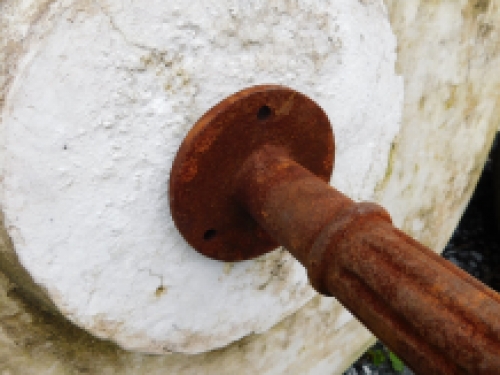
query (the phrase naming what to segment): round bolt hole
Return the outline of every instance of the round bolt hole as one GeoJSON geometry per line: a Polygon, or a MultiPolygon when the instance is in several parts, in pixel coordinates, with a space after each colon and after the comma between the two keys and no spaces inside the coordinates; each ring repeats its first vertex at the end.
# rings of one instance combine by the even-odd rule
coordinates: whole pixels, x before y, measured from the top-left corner
{"type": "Polygon", "coordinates": [[[214,238],[217,232],[215,229],[210,229],[206,231],[203,236],[204,240],[208,241],[214,238]]]}
{"type": "Polygon", "coordinates": [[[262,121],[267,119],[271,116],[272,112],[271,108],[269,106],[265,105],[259,109],[259,110],[257,114],[257,118],[262,121]]]}

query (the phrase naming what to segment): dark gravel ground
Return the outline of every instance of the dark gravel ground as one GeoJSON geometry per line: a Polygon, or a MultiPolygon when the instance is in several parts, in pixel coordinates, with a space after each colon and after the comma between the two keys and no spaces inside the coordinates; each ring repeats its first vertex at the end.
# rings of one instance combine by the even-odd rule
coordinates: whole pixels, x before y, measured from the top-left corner
{"type": "MultiPolygon", "coordinates": [[[[500,172],[500,132],[496,138],[490,156],[485,165],[482,175],[471,200],[457,228],[442,254],[444,258],[452,262],[500,293],[500,172]]],[[[395,370],[389,357],[389,351],[380,341],[370,349],[354,364],[343,375],[414,375],[412,371],[407,368],[395,370]]]]}

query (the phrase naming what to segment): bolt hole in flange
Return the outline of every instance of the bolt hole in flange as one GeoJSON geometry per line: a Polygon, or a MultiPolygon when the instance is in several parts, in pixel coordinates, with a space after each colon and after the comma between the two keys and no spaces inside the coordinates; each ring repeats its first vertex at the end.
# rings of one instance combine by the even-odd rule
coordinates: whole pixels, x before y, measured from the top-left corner
{"type": "Polygon", "coordinates": [[[208,241],[212,239],[216,236],[217,232],[215,229],[209,229],[204,233],[203,237],[205,241],[208,241]]]}
{"type": "Polygon", "coordinates": [[[262,121],[267,119],[272,115],[272,111],[270,107],[266,105],[263,105],[259,110],[257,114],[257,118],[262,121]]]}
{"type": "Polygon", "coordinates": [[[324,111],[308,97],[289,88],[273,85],[266,85],[247,88],[228,97],[206,112],[194,125],[180,147],[172,167],[169,188],[169,197],[172,216],[177,227],[188,243],[199,252],[213,259],[231,262],[253,259],[279,246],[265,231],[261,230],[253,218],[242,210],[236,198],[235,181],[245,161],[257,151],[268,145],[287,150],[295,161],[325,181],[329,181],[333,165],[334,145],[331,125],[324,111]]]}

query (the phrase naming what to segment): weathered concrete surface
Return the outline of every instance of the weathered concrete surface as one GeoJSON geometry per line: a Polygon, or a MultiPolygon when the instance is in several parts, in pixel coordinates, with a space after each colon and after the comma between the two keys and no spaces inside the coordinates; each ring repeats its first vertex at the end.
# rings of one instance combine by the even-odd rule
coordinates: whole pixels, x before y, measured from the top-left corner
{"type": "Polygon", "coordinates": [[[366,5],[348,0],[329,2],[314,0],[274,2],[272,7],[229,1],[209,5],[203,1],[176,4],[153,0],[146,8],[142,1],[107,0],[103,2],[52,4],[53,18],[42,17],[51,27],[41,35],[32,32],[28,53],[22,56],[6,97],[2,120],[3,178],[1,199],[6,231],[12,239],[14,254],[59,312],[96,336],[114,341],[126,349],[152,353],[198,353],[222,347],[251,333],[261,333],[300,308],[314,296],[303,268],[285,251],[277,251],[254,260],[232,264],[214,262],[193,251],[180,236],[171,219],[166,191],[172,160],[186,132],[203,112],[222,98],[249,85],[270,82],[289,85],[310,95],[322,105],[334,126],[337,141],[335,185],[355,198],[369,198],[385,173],[391,143],[399,130],[403,97],[402,78],[395,73],[396,40],[380,0],[366,5]]]}
{"type": "MultiPolygon", "coordinates": [[[[496,3],[483,1],[424,1],[387,2],[393,27],[398,39],[398,69],[405,79],[405,103],[402,129],[391,151],[385,179],[378,186],[378,200],[388,207],[398,223],[407,231],[437,250],[446,242],[472,192],[499,121],[497,93],[500,79],[495,71],[499,64],[499,37],[497,27],[500,20],[500,11],[496,3]]],[[[350,319],[334,301],[316,297],[297,312],[263,334],[250,336],[220,350],[195,356],[175,355],[156,357],[125,352],[113,345],[95,339],[61,319],[45,313],[21,300],[17,292],[5,277],[0,277],[0,370],[7,374],[135,374],[139,373],[210,374],[258,373],[267,374],[337,374],[359,355],[373,338],[354,320],[350,319]]]]}
{"type": "Polygon", "coordinates": [[[403,115],[403,125],[392,149],[385,179],[378,187],[378,201],[390,210],[396,224],[408,233],[439,252],[443,249],[465,208],[477,182],[500,122],[500,80],[496,72],[500,62],[500,31],[497,25],[500,17],[500,2],[486,0],[468,1],[386,1],[390,11],[391,23],[394,31],[398,36],[398,58],[397,69],[405,78],[405,103],[403,115]]]}

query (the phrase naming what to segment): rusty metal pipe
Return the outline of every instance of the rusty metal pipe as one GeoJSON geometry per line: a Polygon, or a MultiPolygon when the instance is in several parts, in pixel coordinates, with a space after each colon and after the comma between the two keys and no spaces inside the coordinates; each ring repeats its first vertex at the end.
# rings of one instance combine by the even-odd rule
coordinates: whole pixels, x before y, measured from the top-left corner
{"type": "Polygon", "coordinates": [[[369,203],[356,203],[289,158],[286,149],[272,146],[264,146],[250,156],[244,163],[236,177],[235,193],[239,202],[271,237],[284,246],[307,268],[310,281],[317,291],[328,296],[334,296],[410,367],[418,374],[500,374],[500,296],[478,281],[393,226],[387,212],[378,205],[369,203]]]}
{"type": "Polygon", "coordinates": [[[311,284],[322,294],[335,297],[418,374],[460,374],[483,375],[500,374],[500,296],[478,281],[393,226],[389,215],[382,207],[371,203],[356,203],[327,184],[333,168],[334,142],[330,121],[322,109],[303,94],[282,86],[266,85],[248,88],[230,96],[208,111],[190,131],[180,148],[172,169],[170,183],[170,207],[176,226],[187,241],[199,252],[214,259],[228,261],[250,259],[272,250],[279,244],[284,245],[307,269],[311,284]]]}

